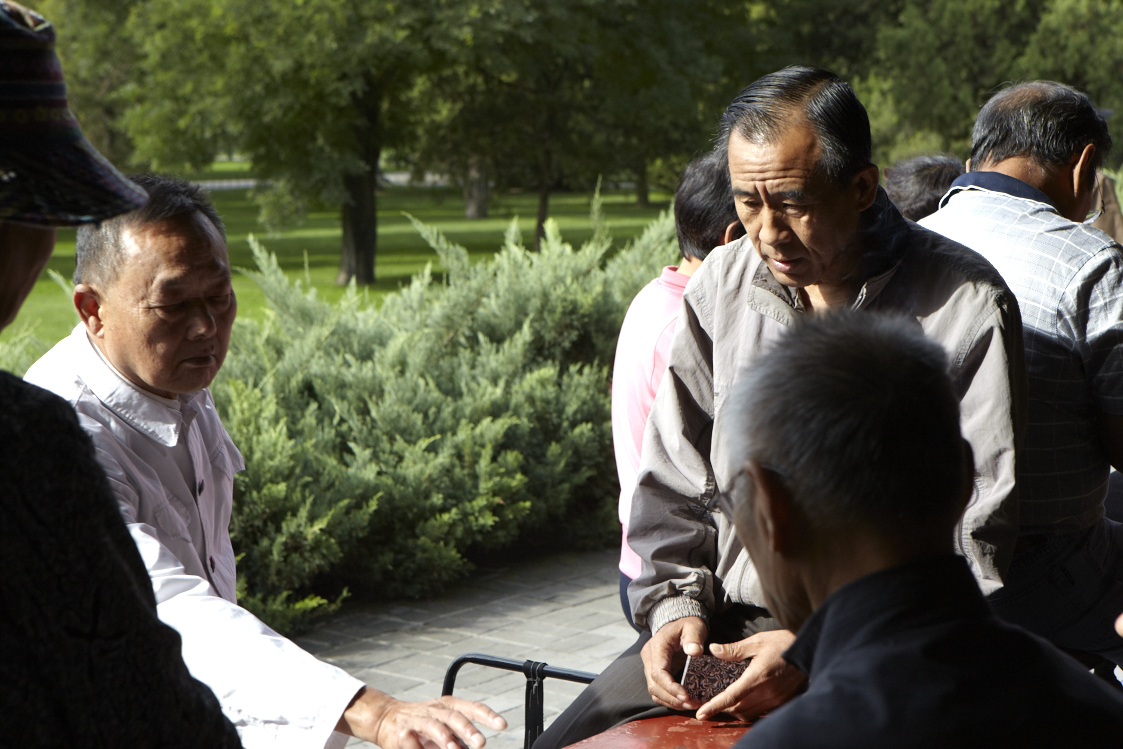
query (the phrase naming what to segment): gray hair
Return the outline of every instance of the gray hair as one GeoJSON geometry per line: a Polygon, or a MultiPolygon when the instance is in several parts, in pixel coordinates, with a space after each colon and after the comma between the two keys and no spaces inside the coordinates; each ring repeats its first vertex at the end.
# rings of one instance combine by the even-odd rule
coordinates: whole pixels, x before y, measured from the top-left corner
{"type": "Polygon", "coordinates": [[[122,237],[126,229],[160,222],[196,212],[206,215],[225,240],[225,229],[221,218],[204,189],[190,182],[170,176],[154,174],[129,175],[130,180],[145,189],[149,197],[148,201],[143,207],[96,224],[87,224],[78,228],[76,242],[76,266],[73,278],[75,284],[93,284],[108,288],[120,273],[123,257],[122,237]]]}
{"type": "Polygon", "coordinates": [[[720,121],[717,148],[727,153],[729,137],[734,132],[752,143],[774,143],[792,122],[793,115],[806,121],[816,132],[820,149],[819,171],[828,179],[839,185],[846,185],[853,176],[872,163],[872,141],[868,114],[851,87],[832,72],[813,67],[791,66],[760,78],[743,89],[729,106],[720,121]]]}
{"type": "Polygon", "coordinates": [[[726,404],[721,435],[730,447],[735,466],[752,459],[778,474],[815,531],[833,531],[865,527],[877,529],[888,537],[904,537],[952,522],[967,478],[959,424],[959,404],[948,371],[948,361],[942,347],[924,337],[915,320],[865,312],[845,311],[805,319],[739,378],[726,404]]]}
{"type": "Polygon", "coordinates": [[[1000,91],[983,106],[976,120],[972,135],[972,165],[976,168],[1017,156],[1029,157],[1038,166],[1048,168],[1065,164],[1089,144],[1096,146],[1089,174],[1090,181],[1111,151],[1112,141],[1105,118],[1094,106],[1086,95],[1069,86],[1051,81],[1031,81],[1012,85],[1000,91]]]}

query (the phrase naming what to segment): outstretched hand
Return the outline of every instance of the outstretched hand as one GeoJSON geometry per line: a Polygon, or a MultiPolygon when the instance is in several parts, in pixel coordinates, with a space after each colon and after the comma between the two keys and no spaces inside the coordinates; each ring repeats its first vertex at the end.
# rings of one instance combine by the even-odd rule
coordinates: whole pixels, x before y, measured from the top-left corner
{"type": "Polygon", "coordinates": [[[742,661],[752,658],[744,673],[731,685],[700,708],[697,713],[697,719],[706,719],[723,712],[728,713],[742,720],[754,719],[791,699],[806,684],[807,676],[783,659],[782,654],[791,644],[796,636],[786,629],[758,633],[736,643],[710,645],[711,654],[728,661],[742,661]]]}
{"type": "Polygon", "coordinates": [[[482,703],[446,696],[422,702],[402,702],[372,688],[363,688],[356,696],[339,721],[336,730],[374,743],[385,749],[461,749],[462,745],[478,749],[484,745],[486,739],[473,724],[474,721],[498,730],[506,728],[506,720],[482,703]]]}
{"type": "Polygon", "coordinates": [[[702,655],[708,630],[704,620],[699,617],[686,617],[671,622],[660,628],[644,646],[641,652],[649,693],[657,704],[676,710],[693,710],[701,707],[701,703],[691,697],[673,675],[682,671],[686,655],[695,656],[702,655]]]}

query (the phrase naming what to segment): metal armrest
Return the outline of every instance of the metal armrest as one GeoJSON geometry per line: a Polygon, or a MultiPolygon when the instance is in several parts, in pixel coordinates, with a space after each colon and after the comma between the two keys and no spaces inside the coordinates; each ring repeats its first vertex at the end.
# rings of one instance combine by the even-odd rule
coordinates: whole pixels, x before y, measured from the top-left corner
{"type": "Polygon", "coordinates": [[[534,742],[543,732],[544,714],[544,678],[554,678],[572,682],[587,684],[593,681],[598,674],[549,666],[547,663],[529,660],[521,661],[477,653],[469,653],[456,657],[446,672],[442,692],[442,696],[452,696],[456,677],[461,667],[468,663],[515,672],[522,672],[526,677],[527,683],[524,703],[525,715],[524,749],[531,749],[534,742]]]}

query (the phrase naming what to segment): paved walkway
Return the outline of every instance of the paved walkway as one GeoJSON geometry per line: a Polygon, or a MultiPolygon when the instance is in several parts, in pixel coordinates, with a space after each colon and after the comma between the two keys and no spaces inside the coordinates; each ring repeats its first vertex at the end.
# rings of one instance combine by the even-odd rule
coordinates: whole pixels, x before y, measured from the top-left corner
{"type": "MultiPolygon", "coordinates": [[[[614,550],[559,555],[524,563],[510,569],[481,570],[440,597],[429,600],[351,606],[296,641],[312,653],[343,668],[371,686],[408,701],[439,697],[445,672],[454,657],[471,651],[516,659],[530,659],[572,669],[599,672],[635,641],[636,635],[624,619],[619,602],[618,551],[614,550]]],[[[507,719],[509,729],[499,734],[485,728],[489,749],[516,749],[522,746],[525,676],[468,664],[461,669],[456,684],[455,696],[484,701],[507,719]]],[[[550,679],[545,684],[546,725],[571,702],[584,686],[550,679]]],[[[347,747],[372,746],[353,739],[347,747]]]]}

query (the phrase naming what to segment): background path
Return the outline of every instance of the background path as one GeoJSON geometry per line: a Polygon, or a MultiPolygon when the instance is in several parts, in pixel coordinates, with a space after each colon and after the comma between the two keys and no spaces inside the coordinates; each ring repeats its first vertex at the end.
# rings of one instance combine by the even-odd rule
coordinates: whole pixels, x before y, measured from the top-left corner
{"type": "MultiPolygon", "coordinates": [[[[527,562],[510,569],[481,570],[440,597],[427,600],[352,606],[295,641],[312,653],[343,668],[371,686],[408,701],[439,697],[445,671],[454,657],[471,651],[521,660],[532,659],[560,667],[599,672],[635,641],[636,634],[625,621],[619,602],[618,550],[563,554],[527,562]]],[[[523,745],[524,675],[468,664],[458,672],[455,696],[484,701],[507,719],[509,729],[498,734],[485,727],[489,749],[517,749],[523,745]]],[[[583,685],[548,679],[545,684],[546,725],[578,695],[583,685]]],[[[347,747],[373,746],[354,739],[347,747]]]]}

